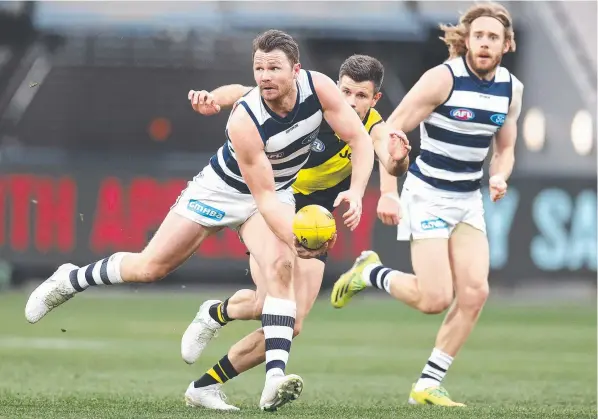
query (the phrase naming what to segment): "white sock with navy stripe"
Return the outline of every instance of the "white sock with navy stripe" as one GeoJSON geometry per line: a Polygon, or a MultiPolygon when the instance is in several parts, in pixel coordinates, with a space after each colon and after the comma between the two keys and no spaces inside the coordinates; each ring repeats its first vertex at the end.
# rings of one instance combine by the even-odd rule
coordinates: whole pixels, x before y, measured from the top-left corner
{"type": "Polygon", "coordinates": [[[123,282],[120,273],[120,264],[123,258],[128,253],[120,252],[109,257],[70,272],[69,276],[70,282],[75,292],[81,292],[91,286],[102,285],[111,285],[123,282]]]}
{"type": "Polygon", "coordinates": [[[422,391],[427,388],[440,386],[454,358],[437,348],[434,348],[431,355],[423,369],[422,373],[414,388],[415,391],[422,391]]]}
{"type": "Polygon", "coordinates": [[[365,267],[362,274],[362,277],[367,286],[374,287],[385,291],[390,294],[390,281],[389,275],[393,270],[384,266],[380,264],[373,264],[365,267]]]}
{"type": "Polygon", "coordinates": [[[262,326],[265,338],[266,354],[266,380],[273,376],[285,375],[285,370],[289,357],[293,335],[296,313],[296,304],[294,301],[266,296],[263,307],[262,314],[262,326]]]}

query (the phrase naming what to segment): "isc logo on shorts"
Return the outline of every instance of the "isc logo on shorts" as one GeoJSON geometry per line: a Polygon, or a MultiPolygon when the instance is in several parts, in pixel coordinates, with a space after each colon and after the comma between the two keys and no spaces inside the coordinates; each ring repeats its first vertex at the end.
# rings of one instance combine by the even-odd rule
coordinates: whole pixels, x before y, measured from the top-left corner
{"type": "Polygon", "coordinates": [[[221,220],[225,216],[225,212],[214,208],[203,203],[197,200],[193,199],[194,200],[190,200],[187,206],[188,209],[202,216],[215,220],[221,220]]]}
{"type": "Polygon", "coordinates": [[[434,218],[436,219],[431,219],[422,221],[421,224],[421,228],[426,231],[429,230],[448,228],[448,224],[443,220],[439,218],[434,218]]]}

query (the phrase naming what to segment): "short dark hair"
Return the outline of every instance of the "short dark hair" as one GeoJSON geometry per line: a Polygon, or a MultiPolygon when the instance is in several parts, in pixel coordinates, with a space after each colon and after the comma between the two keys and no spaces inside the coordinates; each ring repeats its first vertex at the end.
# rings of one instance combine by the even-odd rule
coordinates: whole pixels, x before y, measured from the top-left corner
{"type": "Polygon", "coordinates": [[[255,55],[256,51],[260,50],[266,53],[272,52],[272,51],[277,49],[282,51],[293,65],[299,63],[299,47],[295,40],[288,34],[282,31],[272,29],[258,35],[253,41],[253,49],[252,60],[255,55]]]}
{"type": "Polygon", "coordinates": [[[384,76],[384,68],[380,61],[370,56],[355,54],[345,60],[340,67],[339,76],[339,81],[344,75],[357,82],[371,81],[374,85],[375,93],[379,92],[381,88],[384,76]]]}

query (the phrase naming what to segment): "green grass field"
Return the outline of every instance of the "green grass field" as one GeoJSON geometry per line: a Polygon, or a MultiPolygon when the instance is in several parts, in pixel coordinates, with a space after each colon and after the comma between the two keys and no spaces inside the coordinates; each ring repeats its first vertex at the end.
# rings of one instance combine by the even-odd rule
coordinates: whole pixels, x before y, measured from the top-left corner
{"type": "Polygon", "coordinates": [[[408,406],[406,402],[411,383],[417,378],[432,348],[435,332],[442,318],[416,313],[391,300],[361,300],[342,310],[334,310],[323,300],[316,305],[301,337],[294,342],[288,372],[299,373],[305,379],[305,389],[300,400],[273,414],[260,412],[257,407],[263,384],[263,365],[225,385],[230,402],[242,408],[242,412],[222,413],[186,407],[182,399],[186,387],[222,356],[232,342],[259,324],[237,322],[227,326],[195,365],[189,367],[180,358],[180,336],[193,316],[201,299],[216,295],[138,294],[100,298],[101,292],[75,298],[35,325],[28,325],[23,316],[26,295],[18,293],[0,294],[0,418],[208,418],[225,417],[335,418],[596,418],[596,311],[590,306],[526,307],[489,304],[477,329],[449,372],[445,384],[455,400],[468,403],[468,408],[452,410],[428,406],[408,406]]]}

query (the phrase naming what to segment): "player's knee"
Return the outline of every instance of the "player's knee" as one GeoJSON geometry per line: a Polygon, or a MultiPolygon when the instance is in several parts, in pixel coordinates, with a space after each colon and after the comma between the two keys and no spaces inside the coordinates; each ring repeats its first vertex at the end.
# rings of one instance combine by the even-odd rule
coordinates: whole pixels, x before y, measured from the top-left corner
{"type": "Polygon", "coordinates": [[[281,285],[286,287],[290,286],[291,282],[292,275],[293,269],[293,262],[290,257],[282,256],[278,256],[271,265],[270,269],[268,269],[271,278],[273,279],[281,285]]]}
{"type": "Polygon", "coordinates": [[[439,314],[443,312],[451,305],[453,298],[452,293],[447,291],[441,291],[428,294],[422,300],[420,307],[421,311],[426,314],[439,314]]]}
{"type": "Polygon", "coordinates": [[[477,316],[483,307],[489,295],[489,287],[487,283],[480,284],[466,286],[462,289],[458,291],[457,298],[457,303],[461,309],[465,312],[471,313],[473,316],[477,316]]]}

